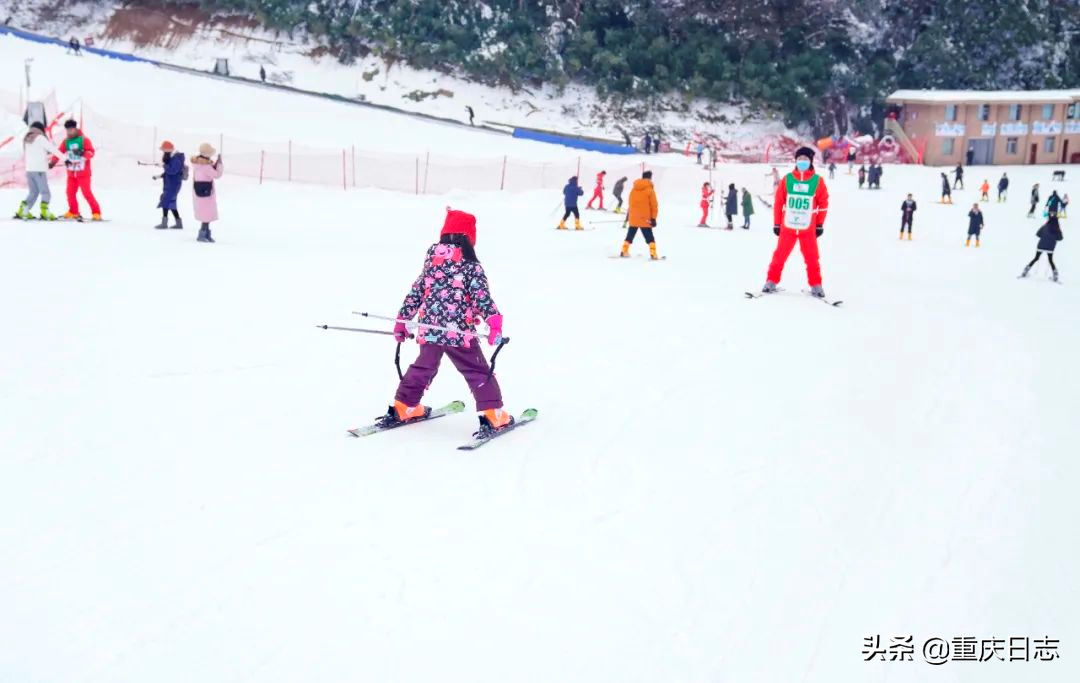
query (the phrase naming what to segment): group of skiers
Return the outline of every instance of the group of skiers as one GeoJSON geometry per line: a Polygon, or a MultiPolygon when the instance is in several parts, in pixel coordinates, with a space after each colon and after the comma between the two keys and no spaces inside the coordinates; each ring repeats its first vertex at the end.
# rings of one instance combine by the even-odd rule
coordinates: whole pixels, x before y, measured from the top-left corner
{"type": "MultiPolygon", "coordinates": [[[[880,183],[883,173],[883,169],[880,163],[871,162],[869,169],[864,165],[860,166],[858,173],[858,185],[859,189],[863,188],[864,182],[868,189],[881,189],[880,183]]],[[[832,171],[834,167],[830,169],[832,171]]]]}
{"type": "Polygon", "coordinates": [[[95,149],[90,139],[83,134],[76,121],[68,120],[64,123],[65,136],[55,152],[46,133],[45,124],[35,120],[23,137],[24,162],[28,193],[26,199],[21,202],[15,214],[16,219],[56,220],[57,216],[50,211],[51,191],[48,182],[48,171],[63,161],[67,176],[66,193],[69,210],[61,218],[68,220],[82,220],[77,196],[80,191],[90,208],[92,221],[102,220],[100,207],[92,191],[92,160],[95,154],[95,149]],[[40,200],[39,213],[35,216],[33,212],[34,204],[40,200]]]}
{"type": "MultiPolygon", "coordinates": [[[[733,217],[739,213],[740,198],[734,183],[730,183],[724,201],[724,213],[728,222],[724,230],[733,230],[733,217]]],[[[715,191],[711,184],[707,182],[702,185],[702,195],[700,205],[702,216],[698,226],[704,228],[710,227],[707,222],[714,201],[715,191]]],[[[750,229],[750,219],[754,212],[752,196],[746,187],[742,188],[741,202],[742,214],[744,219],[742,229],[750,229]]]]}
{"type": "MultiPolygon", "coordinates": [[[[65,135],[55,154],[43,123],[35,120],[23,137],[24,162],[28,193],[15,212],[15,219],[52,221],[59,218],[50,210],[51,192],[48,181],[48,171],[63,161],[67,177],[66,190],[68,209],[59,219],[83,221],[77,197],[80,192],[89,206],[92,221],[102,221],[101,209],[92,189],[92,160],[95,155],[94,145],[73,119],[64,123],[65,135]],[[33,208],[40,201],[39,211],[35,216],[33,208]]],[[[193,205],[195,218],[202,224],[196,241],[213,243],[210,224],[218,219],[216,183],[224,171],[221,157],[209,143],[200,146],[198,155],[191,160],[193,168],[193,205]]],[[[173,229],[184,229],[178,209],[178,194],[189,173],[184,154],[177,151],[172,142],[164,141],[159,148],[162,154],[160,165],[162,172],[152,178],[163,181],[158,206],[162,213],[161,222],[154,228],[167,230],[169,213],[174,219],[173,229]]]]}

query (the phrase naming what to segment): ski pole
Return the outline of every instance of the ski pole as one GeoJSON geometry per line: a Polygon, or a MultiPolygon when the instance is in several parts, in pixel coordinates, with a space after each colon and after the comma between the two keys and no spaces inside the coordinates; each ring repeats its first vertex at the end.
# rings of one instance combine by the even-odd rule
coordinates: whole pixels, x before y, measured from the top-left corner
{"type": "Polygon", "coordinates": [[[484,382],[479,386],[484,386],[493,377],[495,370],[497,358],[504,346],[509,343],[510,339],[508,338],[502,338],[499,342],[495,351],[492,356],[490,366],[489,372],[484,382]]]}
{"type": "MultiPolygon", "coordinates": [[[[323,325],[316,325],[317,328],[325,330],[347,331],[382,335],[393,336],[395,333],[391,331],[377,330],[370,329],[323,325]]],[[[413,334],[409,333],[408,338],[414,338],[413,334]]]]}
{"type": "Polygon", "coordinates": [[[478,337],[482,336],[476,332],[471,332],[467,330],[454,329],[433,325],[426,324],[411,320],[402,320],[398,318],[385,316],[364,312],[352,311],[353,314],[362,316],[368,318],[387,321],[404,324],[409,329],[414,329],[421,327],[427,329],[465,335],[466,334],[478,337]]]}
{"type": "Polygon", "coordinates": [[[147,162],[137,161],[137,165],[142,166],[150,166],[157,167],[162,165],[159,163],[151,162],[147,162]]]}

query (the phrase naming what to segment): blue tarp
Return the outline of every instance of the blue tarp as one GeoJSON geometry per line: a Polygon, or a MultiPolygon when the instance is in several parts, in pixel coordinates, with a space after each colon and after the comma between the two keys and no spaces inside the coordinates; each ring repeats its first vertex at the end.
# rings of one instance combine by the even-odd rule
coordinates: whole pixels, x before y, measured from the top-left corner
{"type": "MultiPolygon", "coordinates": [[[[51,38],[7,26],[0,25],[0,34],[8,34],[26,40],[38,43],[57,45],[63,47],[68,47],[68,41],[63,39],[51,38]]],[[[145,63],[157,65],[157,62],[125,53],[80,45],[82,51],[110,58],[118,59],[123,61],[145,63]]]]}
{"type": "Polygon", "coordinates": [[[636,153],[637,149],[613,143],[609,143],[566,136],[533,130],[517,128],[513,130],[513,137],[561,145],[573,148],[610,154],[630,155],[636,153]]]}

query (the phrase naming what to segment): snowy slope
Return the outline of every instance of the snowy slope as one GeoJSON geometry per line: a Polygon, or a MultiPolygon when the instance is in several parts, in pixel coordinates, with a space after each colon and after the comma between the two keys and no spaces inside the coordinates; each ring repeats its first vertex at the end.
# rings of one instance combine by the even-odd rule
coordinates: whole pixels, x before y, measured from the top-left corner
{"type": "MultiPolygon", "coordinates": [[[[1048,168],[1014,168],[1011,202],[989,205],[982,248],[963,248],[969,188],[953,207],[936,205],[937,170],[888,167],[881,192],[858,191],[848,175],[831,182],[833,204],[822,246],[826,289],[846,303],[834,310],[796,293],[750,302],[741,293],[760,285],[774,242],[762,204],[748,233],[697,230],[697,183],[659,182],[661,263],[612,260],[623,235],[607,214],[587,214],[595,231],[557,234],[552,193],[454,193],[447,198],[222,179],[218,245],[195,244],[193,231],[155,233],[157,185],[103,154],[94,177],[110,224],[0,224],[0,291],[5,292],[0,444],[0,682],[12,681],[704,681],[1075,682],[1077,535],[1075,389],[1080,379],[1077,271],[1070,220],[1057,258],[1065,284],[1014,278],[1034,251],[1036,222],[1024,218],[1026,189],[1037,180],[1050,187],[1048,168]],[[509,408],[540,407],[540,421],[472,455],[454,451],[474,427],[469,414],[356,441],[342,431],[381,413],[394,390],[393,345],[384,338],[316,330],[316,323],[358,324],[352,310],[393,313],[437,233],[446,204],[477,213],[478,248],[513,340],[498,363],[509,408]],[[863,663],[862,637],[1058,637],[1061,660],[1024,663],[863,663]],[[898,203],[911,190],[920,203],[913,242],[897,241],[898,203]]],[[[339,113],[333,105],[295,100],[300,111],[262,105],[257,121],[242,118],[257,96],[135,66],[93,66],[54,72],[61,93],[93,88],[97,107],[136,105],[119,91],[172,88],[175,98],[145,97],[138,116],[213,121],[231,135],[320,136],[339,113]]],[[[443,153],[476,147],[543,158],[548,148],[387,117],[371,137],[423,138],[443,153]]],[[[433,404],[469,396],[449,366],[428,393],[433,404]]],[[[720,170],[717,180],[760,189],[765,167],[743,166],[720,170]]],[[[797,293],[802,270],[796,253],[782,284],[797,293]]],[[[21,192],[0,189],[0,206],[15,207],[21,192]]]]}

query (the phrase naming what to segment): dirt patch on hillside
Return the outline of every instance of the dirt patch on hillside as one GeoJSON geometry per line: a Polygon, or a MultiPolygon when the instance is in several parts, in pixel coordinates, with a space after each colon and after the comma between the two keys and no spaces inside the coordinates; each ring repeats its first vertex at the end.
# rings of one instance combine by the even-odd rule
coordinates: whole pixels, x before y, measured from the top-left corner
{"type": "Polygon", "coordinates": [[[221,38],[271,43],[275,41],[251,37],[250,32],[258,28],[257,22],[251,18],[236,16],[215,16],[193,5],[177,4],[157,8],[137,7],[123,7],[116,9],[110,18],[103,33],[105,39],[130,41],[141,47],[151,46],[175,49],[198,33],[217,33],[221,38]]]}

